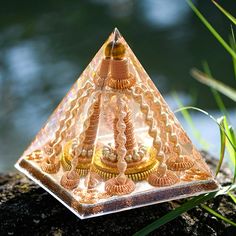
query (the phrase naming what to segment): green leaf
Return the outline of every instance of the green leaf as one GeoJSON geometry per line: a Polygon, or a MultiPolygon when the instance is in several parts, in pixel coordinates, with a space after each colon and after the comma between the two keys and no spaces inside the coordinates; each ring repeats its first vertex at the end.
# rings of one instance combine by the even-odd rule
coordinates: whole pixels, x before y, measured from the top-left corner
{"type": "Polygon", "coordinates": [[[188,4],[192,9],[198,17],[203,23],[212,34],[218,41],[231,55],[233,57],[236,59],[236,53],[234,51],[225,41],[220,35],[212,26],[200,12],[192,2],[191,0],[186,0],[188,4]]]}
{"type": "Polygon", "coordinates": [[[221,12],[231,21],[236,25],[236,18],[233,16],[227,11],[216,2],[213,0],[212,1],[221,12]]]}
{"type": "Polygon", "coordinates": [[[213,79],[206,74],[194,68],[194,69],[191,70],[191,75],[200,82],[212,88],[213,88],[226,96],[232,100],[236,102],[236,90],[226,85],[221,82],[214,79],[213,79]]]}
{"type": "Polygon", "coordinates": [[[220,219],[221,219],[226,222],[230,224],[231,225],[236,227],[236,222],[234,222],[218,213],[212,209],[207,206],[203,204],[200,206],[209,212],[213,215],[220,219]]]}
{"type": "Polygon", "coordinates": [[[215,174],[215,178],[217,176],[220,170],[221,166],[223,162],[225,151],[226,140],[226,136],[224,132],[225,127],[224,126],[224,120],[226,119],[225,117],[221,117],[218,122],[219,122],[220,126],[220,137],[221,143],[220,156],[216,170],[215,174]],[[222,127],[224,128],[221,128],[222,127]]]}

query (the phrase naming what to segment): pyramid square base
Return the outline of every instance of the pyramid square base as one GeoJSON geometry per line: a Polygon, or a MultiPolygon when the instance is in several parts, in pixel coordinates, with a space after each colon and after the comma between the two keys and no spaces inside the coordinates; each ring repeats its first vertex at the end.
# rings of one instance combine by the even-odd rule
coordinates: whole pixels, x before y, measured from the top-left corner
{"type": "Polygon", "coordinates": [[[177,184],[173,186],[161,188],[153,188],[153,189],[135,193],[133,194],[122,196],[115,196],[105,200],[105,201],[94,204],[82,204],[71,195],[71,193],[62,187],[55,181],[46,174],[43,176],[40,170],[25,159],[21,159],[15,166],[18,170],[22,172],[28,177],[38,184],[57,199],[77,216],[81,219],[89,218],[122,211],[136,208],[150,205],[172,200],[184,198],[192,196],[196,196],[205,193],[217,191],[220,187],[214,179],[205,180],[199,181],[195,181],[188,183],[181,184],[177,184]]]}

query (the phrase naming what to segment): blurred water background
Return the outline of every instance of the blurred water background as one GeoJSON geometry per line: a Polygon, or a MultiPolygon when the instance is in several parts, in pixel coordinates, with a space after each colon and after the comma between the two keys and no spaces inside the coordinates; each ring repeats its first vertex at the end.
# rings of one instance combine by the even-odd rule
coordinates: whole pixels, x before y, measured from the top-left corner
{"type": "MultiPolygon", "coordinates": [[[[178,106],[171,93],[175,90],[184,105],[195,105],[208,111],[215,116],[220,116],[210,90],[190,77],[189,70],[193,67],[201,68],[202,60],[207,60],[216,78],[234,87],[233,72],[231,59],[225,51],[199,21],[184,0],[119,0],[115,1],[103,0],[95,0],[81,1],[75,0],[65,1],[61,0],[35,1],[26,0],[2,1],[0,9],[0,172],[13,170],[13,165],[42,126],[48,117],[109,35],[114,27],[118,28],[129,44],[142,64],[166,99],[170,106],[175,110],[178,106]]],[[[209,149],[212,154],[218,155],[220,145],[218,127],[208,118],[196,113],[191,113],[195,125],[203,139],[210,144],[209,149]]],[[[230,23],[213,5],[210,1],[199,1],[194,1],[200,10],[222,35],[227,40],[230,33],[230,23]]],[[[179,119],[196,145],[201,149],[201,144],[183,118],[178,114],[179,119]]],[[[223,6],[236,16],[235,0],[225,1],[223,6]]],[[[236,111],[229,99],[222,97],[231,115],[235,117],[236,111]]],[[[236,120],[230,121],[236,126],[236,120]]]]}

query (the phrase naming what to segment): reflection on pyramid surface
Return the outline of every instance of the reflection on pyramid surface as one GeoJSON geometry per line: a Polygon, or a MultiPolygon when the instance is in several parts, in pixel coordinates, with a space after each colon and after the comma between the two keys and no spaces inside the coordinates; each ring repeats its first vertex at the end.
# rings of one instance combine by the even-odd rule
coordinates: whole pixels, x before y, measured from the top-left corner
{"type": "Polygon", "coordinates": [[[26,151],[16,164],[16,168],[24,173],[53,195],[80,218],[86,218],[156,203],[195,195],[216,190],[218,187],[208,167],[186,134],[157,89],[119,32],[116,28],[62,101],[26,151]]]}

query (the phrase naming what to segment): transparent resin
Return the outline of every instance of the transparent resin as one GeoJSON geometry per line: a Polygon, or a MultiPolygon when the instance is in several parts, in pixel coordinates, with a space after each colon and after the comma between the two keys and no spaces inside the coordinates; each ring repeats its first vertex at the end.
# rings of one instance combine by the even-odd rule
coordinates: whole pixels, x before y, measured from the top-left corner
{"type": "Polygon", "coordinates": [[[218,186],[213,178],[210,170],[198,152],[159,92],[117,29],[115,29],[62,101],[20,159],[16,164],[16,168],[24,173],[60,201],[81,219],[120,211],[208,192],[217,190],[218,186]]]}

